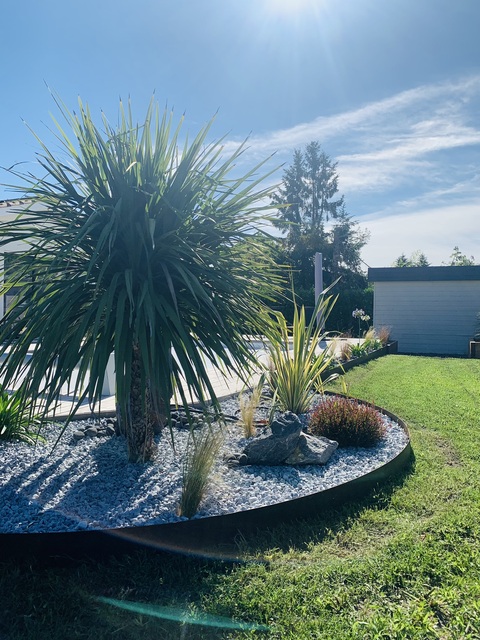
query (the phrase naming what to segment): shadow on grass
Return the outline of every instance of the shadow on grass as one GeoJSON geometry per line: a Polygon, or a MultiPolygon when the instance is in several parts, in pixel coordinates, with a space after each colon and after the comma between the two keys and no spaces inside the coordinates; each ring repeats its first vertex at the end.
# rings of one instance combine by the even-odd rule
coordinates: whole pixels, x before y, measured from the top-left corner
{"type": "MultiPolygon", "coordinates": [[[[262,638],[261,620],[236,620],[223,616],[207,616],[202,613],[202,604],[223,582],[226,575],[235,570],[235,562],[226,562],[224,554],[197,557],[143,549],[118,557],[113,557],[97,562],[91,559],[54,566],[42,564],[41,559],[24,558],[22,562],[6,562],[0,565],[0,600],[2,604],[2,616],[0,620],[0,637],[11,640],[47,637],[52,640],[68,637],[94,637],[98,640],[114,637],[144,639],[178,638],[200,640],[243,636],[243,629],[249,637],[255,627],[248,629],[248,623],[258,623],[257,634],[262,638]]],[[[372,489],[363,497],[302,520],[236,538],[235,554],[239,563],[264,564],[262,556],[273,549],[307,551],[311,546],[350,528],[365,510],[388,510],[393,493],[401,487],[416,467],[413,453],[408,464],[398,474],[372,489]]]]}

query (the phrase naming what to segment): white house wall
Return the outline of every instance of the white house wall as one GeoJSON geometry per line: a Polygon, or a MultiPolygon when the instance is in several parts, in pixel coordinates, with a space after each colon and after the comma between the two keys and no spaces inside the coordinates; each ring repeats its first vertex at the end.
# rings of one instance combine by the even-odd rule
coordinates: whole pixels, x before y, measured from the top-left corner
{"type": "MultiPolygon", "coordinates": [[[[29,201],[25,200],[15,200],[11,201],[0,201],[0,223],[5,222],[11,222],[29,206],[29,201]]],[[[12,242],[2,247],[0,255],[0,287],[4,280],[3,276],[4,262],[3,257],[5,253],[23,251],[28,247],[27,243],[20,241],[12,242]]],[[[7,304],[5,296],[0,296],[0,320],[5,313],[7,304]]],[[[38,205],[31,208],[38,211],[42,210],[41,206],[38,205]]]]}
{"type": "Polygon", "coordinates": [[[394,282],[390,281],[374,283],[374,325],[377,329],[383,326],[391,327],[391,338],[398,341],[399,352],[468,355],[469,343],[473,336],[477,314],[480,310],[480,280],[456,281],[404,281],[394,282]]]}

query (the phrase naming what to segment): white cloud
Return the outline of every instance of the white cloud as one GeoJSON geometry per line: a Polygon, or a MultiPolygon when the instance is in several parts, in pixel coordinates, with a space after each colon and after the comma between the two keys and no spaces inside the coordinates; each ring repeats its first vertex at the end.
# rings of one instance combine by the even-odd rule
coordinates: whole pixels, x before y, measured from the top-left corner
{"type": "Polygon", "coordinates": [[[370,231],[370,239],[362,253],[363,260],[371,267],[381,267],[390,266],[397,257],[403,253],[409,256],[416,250],[421,250],[427,257],[432,265],[439,265],[443,262],[447,262],[456,244],[469,258],[472,254],[480,264],[480,250],[477,231],[480,213],[480,198],[475,202],[420,210],[412,212],[386,216],[379,215],[363,217],[361,221],[370,231]]]}
{"type": "MultiPolygon", "coordinates": [[[[371,237],[363,252],[364,261],[371,266],[388,266],[402,253],[409,255],[416,250],[423,251],[433,265],[447,261],[455,245],[468,256],[474,255],[480,263],[477,229],[480,210],[480,120],[478,116],[480,104],[480,73],[457,81],[421,86],[347,112],[325,117],[287,129],[251,137],[244,159],[250,164],[277,150],[276,162],[291,161],[293,149],[301,147],[313,140],[319,140],[326,152],[338,161],[340,192],[346,195],[347,210],[355,214],[368,208],[376,213],[356,216],[360,226],[369,230],[371,237]]],[[[229,141],[226,146],[232,151],[239,142],[229,141]]]]}
{"type": "MultiPolygon", "coordinates": [[[[475,103],[480,101],[480,74],[457,81],[428,85],[405,91],[380,101],[346,112],[327,117],[319,117],[312,121],[291,128],[251,137],[241,163],[258,161],[277,151],[276,162],[291,161],[293,149],[301,147],[313,140],[319,140],[326,151],[338,161],[341,192],[346,194],[347,202],[359,192],[382,194],[392,189],[421,180],[425,183],[443,176],[448,180],[452,179],[440,155],[449,151],[480,145],[480,130],[475,103]]],[[[230,152],[239,145],[237,141],[227,141],[226,150],[230,152]]]]}
{"type": "MultiPolygon", "coordinates": [[[[421,86],[417,88],[404,91],[390,97],[350,111],[330,116],[321,116],[310,122],[300,124],[290,128],[272,132],[262,135],[252,135],[249,140],[250,153],[261,154],[262,158],[271,153],[290,151],[304,145],[317,138],[322,144],[337,137],[353,134],[371,135],[377,129],[380,139],[385,128],[381,126],[388,124],[392,132],[404,130],[406,122],[414,122],[424,112],[428,114],[445,112],[444,119],[450,110],[450,121],[455,112],[480,93],[480,75],[475,75],[454,83],[450,82],[421,86]]],[[[226,143],[227,150],[236,148],[240,142],[231,140],[226,143]]]]}

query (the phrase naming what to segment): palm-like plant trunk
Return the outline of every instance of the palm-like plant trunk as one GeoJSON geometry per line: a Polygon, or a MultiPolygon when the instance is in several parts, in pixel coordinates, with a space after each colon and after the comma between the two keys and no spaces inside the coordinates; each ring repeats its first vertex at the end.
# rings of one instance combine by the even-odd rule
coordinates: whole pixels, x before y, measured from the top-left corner
{"type": "Polygon", "coordinates": [[[152,460],[154,456],[156,448],[154,441],[154,417],[155,413],[152,409],[152,404],[148,386],[144,396],[142,392],[141,363],[141,357],[138,346],[136,344],[133,348],[133,352],[131,372],[131,385],[128,403],[128,410],[125,419],[125,427],[127,443],[128,460],[135,463],[144,462],[152,460]]]}

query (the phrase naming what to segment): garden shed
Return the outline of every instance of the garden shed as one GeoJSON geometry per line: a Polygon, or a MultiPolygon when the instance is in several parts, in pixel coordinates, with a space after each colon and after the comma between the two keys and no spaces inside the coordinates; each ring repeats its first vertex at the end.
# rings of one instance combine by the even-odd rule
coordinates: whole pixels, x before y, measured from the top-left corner
{"type": "Polygon", "coordinates": [[[480,311],[480,266],[442,266],[434,267],[369,268],[368,273],[369,282],[373,283],[374,289],[373,321],[376,330],[385,325],[391,329],[391,338],[398,341],[398,351],[402,353],[468,356],[469,352],[469,341],[473,339],[477,315],[480,311]]]}

